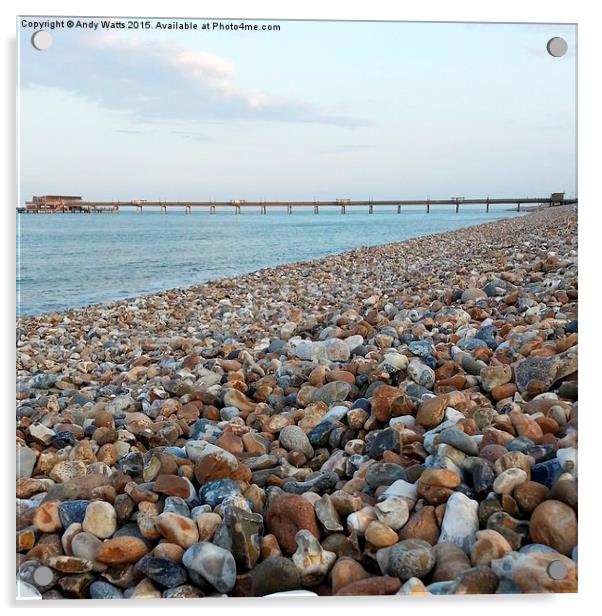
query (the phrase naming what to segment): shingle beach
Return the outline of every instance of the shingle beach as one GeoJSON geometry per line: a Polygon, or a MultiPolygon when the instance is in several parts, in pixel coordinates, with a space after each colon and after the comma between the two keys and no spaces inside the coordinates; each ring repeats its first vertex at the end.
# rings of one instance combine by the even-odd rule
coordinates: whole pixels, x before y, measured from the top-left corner
{"type": "Polygon", "coordinates": [[[137,598],[271,595],[277,593],[332,595],[370,595],[577,592],[577,344],[578,340],[577,219],[575,207],[563,206],[454,231],[263,270],[194,287],[17,320],[16,421],[17,459],[17,580],[20,594],[46,598],[137,598]]]}

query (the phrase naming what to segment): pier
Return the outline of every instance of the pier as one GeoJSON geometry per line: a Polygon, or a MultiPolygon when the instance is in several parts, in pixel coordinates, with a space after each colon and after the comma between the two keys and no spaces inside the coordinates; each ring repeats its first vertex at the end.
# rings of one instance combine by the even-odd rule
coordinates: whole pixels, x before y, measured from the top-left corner
{"type": "Polygon", "coordinates": [[[171,209],[183,209],[186,214],[191,214],[193,209],[204,210],[216,215],[217,210],[230,210],[239,215],[244,209],[257,209],[261,215],[266,215],[270,209],[285,209],[289,215],[297,208],[313,208],[314,214],[319,214],[321,209],[338,209],[341,214],[346,214],[349,208],[365,208],[370,215],[379,207],[393,207],[399,215],[404,207],[424,206],[426,213],[430,213],[432,206],[452,206],[458,214],[461,208],[468,206],[484,206],[487,213],[491,207],[498,205],[507,205],[516,206],[517,211],[521,211],[521,207],[526,205],[548,207],[578,203],[577,199],[565,199],[564,193],[553,193],[545,197],[522,197],[496,198],[488,196],[481,198],[452,197],[448,199],[388,199],[384,200],[372,199],[365,200],[337,199],[330,201],[289,201],[285,200],[263,201],[232,200],[228,201],[150,201],[142,200],[120,201],[87,201],[75,196],[49,196],[35,197],[16,210],[20,213],[42,214],[69,213],[117,213],[123,209],[134,209],[140,213],[145,209],[154,208],[166,213],[171,209]]]}

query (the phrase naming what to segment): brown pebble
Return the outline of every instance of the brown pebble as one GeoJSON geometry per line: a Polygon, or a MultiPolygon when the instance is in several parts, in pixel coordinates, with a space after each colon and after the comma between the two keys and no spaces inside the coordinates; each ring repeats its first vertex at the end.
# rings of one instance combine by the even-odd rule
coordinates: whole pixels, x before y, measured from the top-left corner
{"type": "Polygon", "coordinates": [[[577,518],[572,508],[562,502],[554,500],[547,500],[537,506],[531,517],[529,528],[529,532],[532,540],[552,547],[562,554],[569,556],[573,548],[577,543],[578,539],[577,532],[577,518]]]}
{"type": "Polygon", "coordinates": [[[335,593],[338,596],[351,596],[374,595],[392,595],[397,593],[401,586],[400,579],[387,576],[379,576],[356,581],[345,586],[335,593]]]}
{"type": "Polygon", "coordinates": [[[95,558],[100,562],[111,565],[117,565],[136,562],[146,555],[148,551],[143,541],[137,537],[127,536],[119,536],[105,541],[100,547],[95,558]]]}

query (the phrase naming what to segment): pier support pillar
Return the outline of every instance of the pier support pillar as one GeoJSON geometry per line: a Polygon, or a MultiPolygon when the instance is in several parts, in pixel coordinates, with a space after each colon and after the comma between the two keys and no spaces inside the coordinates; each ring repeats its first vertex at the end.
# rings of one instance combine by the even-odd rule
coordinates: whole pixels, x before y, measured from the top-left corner
{"type": "Polygon", "coordinates": [[[315,203],[313,210],[315,215],[319,214],[319,206],[316,204],[315,203]]]}
{"type": "Polygon", "coordinates": [[[401,212],[401,206],[399,203],[397,206],[397,214],[400,214],[401,212]]]}
{"type": "Polygon", "coordinates": [[[186,215],[187,214],[191,214],[191,206],[189,205],[188,204],[185,208],[186,215]]]}
{"type": "Polygon", "coordinates": [[[521,203],[519,203],[521,202],[517,203],[517,211],[520,212],[521,210],[521,203]]]}
{"type": "Polygon", "coordinates": [[[486,203],[486,213],[489,213],[490,205],[489,198],[488,196],[486,203]]]}
{"type": "Polygon", "coordinates": [[[236,205],[235,207],[235,211],[236,215],[239,215],[241,211],[240,206],[241,205],[236,205]]]}
{"type": "Polygon", "coordinates": [[[142,206],[136,206],[136,207],[138,211],[138,213],[142,214],[143,209],[142,206]]]}
{"type": "Polygon", "coordinates": [[[262,215],[263,215],[267,214],[267,209],[265,205],[266,204],[262,204],[260,210],[262,215]]]}
{"type": "Polygon", "coordinates": [[[292,214],[292,205],[288,204],[287,207],[287,212],[288,214],[292,214]]]}
{"type": "Polygon", "coordinates": [[[346,214],[346,209],[345,205],[341,205],[341,214],[346,214]]]}
{"type": "Polygon", "coordinates": [[[165,205],[162,205],[161,207],[161,211],[166,214],[167,213],[167,209],[165,205]]]}
{"type": "Polygon", "coordinates": [[[430,203],[427,202],[426,207],[426,213],[429,214],[430,212],[430,203]]]}
{"type": "Polygon", "coordinates": [[[456,214],[459,213],[459,204],[460,203],[456,202],[455,212],[456,214]]]}
{"type": "Polygon", "coordinates": [[[369,207],[369,214],[373,214],[373,204],[370,204],[369,207]]]}
{"type": "Polygon", "coordinates": [[[216,212],[216,210],[215,205],[210,205],[209,213],[211,214],[215,214],[216,212]]]}

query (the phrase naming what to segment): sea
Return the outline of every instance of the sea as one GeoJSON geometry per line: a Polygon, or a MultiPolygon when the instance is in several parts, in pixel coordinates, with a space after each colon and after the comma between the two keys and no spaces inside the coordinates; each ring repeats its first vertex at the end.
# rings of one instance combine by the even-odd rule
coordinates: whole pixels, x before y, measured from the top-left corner
{"type": "Polygon", "coordinates": [[[311,209],[296,208],[291,215],[284,210],[269,210],[265,216],[258,211],[244,210],[238,216],[232,211],[218,210],[214,216],[203,210],[193,210],[190,215],[181,210],[169,210],[167,214],[149,208],[140,213],[133,210],[123,210],[116,214],[17,214],[17,315],[32,315],[79,307],[194,285],[285,263],[305,261],[365,246],[372,246],[465,227],[485,222],[524,215],[503,206],[492,207],[487,214],[484,206],[462,206],[457,214],[453,206],[432,206],[429,214],[421,207],[404,207],[399,215],[395,209],[375,208],[373,215],[362,209],[349,208],[344,216],[336,209],[322,208],[317,216],[311,209]]]}

